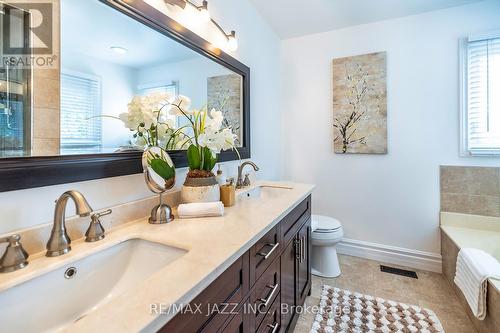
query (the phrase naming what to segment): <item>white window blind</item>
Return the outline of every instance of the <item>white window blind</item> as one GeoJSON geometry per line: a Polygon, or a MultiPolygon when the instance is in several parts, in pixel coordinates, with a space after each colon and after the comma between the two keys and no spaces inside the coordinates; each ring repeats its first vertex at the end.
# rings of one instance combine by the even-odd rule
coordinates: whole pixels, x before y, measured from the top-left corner
{"type": "Polygon", "coordinates": [[[100,118],[101,112],[100,80],[86,75],[72,74],[63,73],[61,76],[61,149],[88,149],[90,150],[100,148],[102,144],[102,119],[100,118]]]}
{"type": "Polygon", "coordinates": [[[140,94],[144,96],[151,94],[157,93],[161,92],[170,93],[174,95],[177,95],[177,84],[174,82],[170,84],[154,86],[140,89],[140,94]]]}
{"type": "Polygon", "coordinates": [[[500,36],[497,38],[491,38],[468,40],[465,44],[465,52],[466,58],[464,62],[466,75],[464,77],[466,98],[464,102],[464,125],[465,137],[464,148],[466,154],[471,155],[487,155],[500,154],[500,36]]]}

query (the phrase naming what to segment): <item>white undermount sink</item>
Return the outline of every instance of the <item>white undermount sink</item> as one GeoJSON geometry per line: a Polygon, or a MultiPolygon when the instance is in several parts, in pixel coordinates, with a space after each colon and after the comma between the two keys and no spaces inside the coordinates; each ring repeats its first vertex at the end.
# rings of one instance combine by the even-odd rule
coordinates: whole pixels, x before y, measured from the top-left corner
{"type": "Polygon", "coordinates": [[[243,200],[256,198],[261,199],[270,199],[278,197],[283,194],[292,189],[292,187],[283,185],[261,185],[249,190],[242,192],[238,194],[238,199],[243,200]]]}
{"type": "Polygon", "coordinates": [[[67,265],[48,273],[6,290],[0,293],[0,331],[12,333],[17,332],[53,332],[61,330],[108,302],[117,296],[136,286],[171,262],[177,259],[188,251],[140,239],[131,239],[67,265]],[[72,273],[72,277],[67,277],[72,273]]]}

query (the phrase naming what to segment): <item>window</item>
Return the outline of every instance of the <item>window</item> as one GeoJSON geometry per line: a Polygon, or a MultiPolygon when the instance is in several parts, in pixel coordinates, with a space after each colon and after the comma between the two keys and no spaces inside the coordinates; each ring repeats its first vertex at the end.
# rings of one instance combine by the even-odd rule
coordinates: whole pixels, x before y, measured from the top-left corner
{"type": "Polygon", "coordinates": [[[463,82],[462,87],[462,155],[468,156],[477,155],[500,155],[500,33],[477,36],[472,36],[462,42],[462,78],[463,82]]]}
{"type": "MultiPolygon", "coordinates": [[[[174,81],[168,84],[159,84],[144,86],[138,89],[140,95],[145,96],[156,93],[162,92],[169,93],[175,96],[178,94],[178,83],[174,81]]],[[[173,121],[179,127],[178,119],[177,117],[164,112],[163,115],[166,118],[163,120],[169,119],[173,121]]]]}
{"type": "Polygon", "coordinates": [[[140,89],[139,90],[139,94],[144,96],[147,95],[155,93],[162,92],[170,93],[174,95],[177,95],[177,82],[173,82],[169,84],[162,84],[144,87],[140,89]]]}
{"type": "Polygon", "coordinates": [[[99,78],[84,74],[66,72],[61,74],[61,148],[65,150],[76,150],[80,151],[85,150],[93,151],[101,149],[102,144],[102,119],[100,118],[101,112],[101,84],[99,78]]]}

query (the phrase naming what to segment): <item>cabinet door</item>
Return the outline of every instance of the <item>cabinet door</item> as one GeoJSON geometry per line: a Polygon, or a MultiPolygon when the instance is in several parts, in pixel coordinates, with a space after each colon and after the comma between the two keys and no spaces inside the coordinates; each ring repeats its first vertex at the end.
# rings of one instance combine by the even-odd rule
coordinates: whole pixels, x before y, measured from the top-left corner
{"type": "Polygon", "coordinates": [[[302,305],[309,292],[311,285],[311,267],[310,263],[311,247],[311,220],[309,219],[301,228],[297,234],[298,246],[297,271],[297,305],[302,305]]]}
{"type": "Polygon", "coordinates": [[[296,254],[297,256],[296,247],[297,242],[293,238],[287,245],[281,256],[281,301],[282,305],[281,318],[281,332],[286,332],[294,314],[294,307],[296,303],[296,254]]]}
{"type": "Polygon", "coordinates": [[[244,317],[243,313],[240,311],[238,314],[234,315],[230,321],[229,321],[228,325],[221,330],[220,333],[243,333],[247,331],[245,328],[244,317]]]}

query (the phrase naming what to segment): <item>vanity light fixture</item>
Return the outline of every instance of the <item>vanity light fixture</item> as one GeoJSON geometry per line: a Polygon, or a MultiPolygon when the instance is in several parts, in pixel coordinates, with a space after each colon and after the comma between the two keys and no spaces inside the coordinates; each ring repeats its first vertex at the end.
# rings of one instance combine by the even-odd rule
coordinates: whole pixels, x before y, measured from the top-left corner
{"type": "Polygon", "coordinates": [[[128,50],[126,48],[117,46],[113,46],[109,48],[116,53],[120,54],[124,54],[128,53],[128,50]]]}
{"type": "Polygon", "coordinates": [[[198,16],[200,21],[203,23],[207,23],[212,22],[217,29],[224,35],[227,41],[227,49],[230,51],[236,51],[238,48],[238,41],[236,37],[236,33],[233,29],[228,35],[224,30],[210,15],[208,8],[208,2],[205,0],[201,3],[203,4],[199,6],[189,0],[164,0],[165,3],[185,9],[187,4],[194,8],[198,10],[199,14],[198,16]]]}

